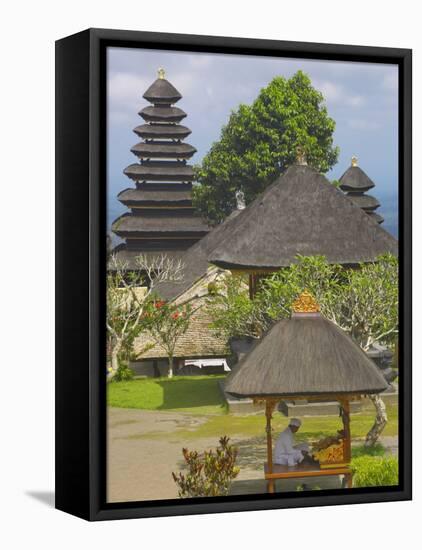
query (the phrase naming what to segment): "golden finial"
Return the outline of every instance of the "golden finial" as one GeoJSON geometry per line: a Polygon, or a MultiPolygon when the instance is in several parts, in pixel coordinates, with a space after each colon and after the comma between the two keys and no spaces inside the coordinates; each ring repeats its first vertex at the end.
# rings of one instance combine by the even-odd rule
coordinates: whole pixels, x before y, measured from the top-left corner
{"type": "Polygon", "coordinates": [[[165,70],[163,68],[159,68],[158,71],[158,78],[160,79],[164,79],[165,77],[165,70]]]}
{"type": "Polygon", "coordinates": [[[351,161],[351,166],[353,167],[357,167],[358,165],[358,158],[356,156],[352,156],[351,161]]]}
{"type": "Polygon", "coordinates": [[[299,165],[307,165],[307,161],[306,154],[303,147],[302,146],[298,146],[296,149],[296,164],[299,165]]]}
{"type": "Polygon", "coordinates": [[[316,313],[320,311],[320,307],[319,305],[311,293],[306,290],[301,293],[299,297],[294,301],[292,305],[292,309],[294,313],[316,313]]]}

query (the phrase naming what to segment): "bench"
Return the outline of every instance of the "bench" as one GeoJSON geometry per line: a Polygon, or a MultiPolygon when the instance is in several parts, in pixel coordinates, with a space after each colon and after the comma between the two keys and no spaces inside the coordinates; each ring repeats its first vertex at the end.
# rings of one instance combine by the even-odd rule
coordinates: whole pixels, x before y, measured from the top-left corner
{"type": "Polygon", "coordinates": [[[269,472],[268,463],[264,463],[264,474],[267,481],[267,488],[269,493],[274,493],[275,484],[275,480],[280,479],[288,479],[314,477],[343,475],[345,482],[347,488],[352,488],[352,472],[349,466],[346,464],[328,468],[323,468],[313,465],[312,466],[300,464],[293,466],[289,466],[273,464],[271,473],[269,472]]]}

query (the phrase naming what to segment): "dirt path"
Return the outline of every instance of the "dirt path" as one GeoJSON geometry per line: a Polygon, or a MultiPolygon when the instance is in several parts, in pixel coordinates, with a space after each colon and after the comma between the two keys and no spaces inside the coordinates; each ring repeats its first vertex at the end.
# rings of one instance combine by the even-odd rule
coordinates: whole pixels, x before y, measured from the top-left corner
{"type": "MultiPolygon", "coordinates": [[[[196,438],[188,443],[178,438],[177,430],[196,430],[201,423],[206,422],[207,417],[198,417],[187,413],[108,408],[108,450],[107,461],[108,467],[107,478],[108,502],[121,502],[178,498],[177,488],[172,478],[172,471],[179,471],[183,465],[182,450],[183,446],[200,451],[215,447],[217,443],[216,438],[196,438]]],[[[231,494],[253,494],[266,492],[266,485],[263,479],[262,466],[266,457],[265,436],[250,438],[240,435],[231,439],[239,449],[238,464],[242,468],[231,489],[231,494]]],[[[323,488],[339,488],[339,480],[333,476],[328,478],[315,478],[314,485],[323,488]]],[[[301,482],[297,479],[276,488],[280,491],[294,491],[301,482]]],[[[394,451],[397,447],[397,438],[386,438],[385,444],[394,451]]]]}
{"type": "MultiPolygon", "coordinates": [[[[108,453],[108,501],[113,502],[124,501],[166,499],[178,498],[177,488],[172,478],[172,471],[179,471],[183,465],[182,449],[185,445],[201,452],[216,446],[216,438],[198,438],[188,444],[182,440],[177,439],[176,429],[193,430],[206,419],[199,419],[188,413],[146,411],[129,409],[108,409],[109,438],[108,453]]],[[[238,464],[242,467],[236,483],[248,480],[259,480],[259,493],[266,489],[262,479],[262,465],[265,453],[265,445],[253,440],[240,437],[231,439],[239,448],[238,464]]]]}

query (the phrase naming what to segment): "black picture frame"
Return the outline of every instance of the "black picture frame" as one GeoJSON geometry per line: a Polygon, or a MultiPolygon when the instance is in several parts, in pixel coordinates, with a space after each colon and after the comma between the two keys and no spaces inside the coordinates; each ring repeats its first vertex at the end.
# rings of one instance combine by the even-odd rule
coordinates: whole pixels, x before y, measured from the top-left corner
{"type": "Polygon", "coordinates": [[[412,52],[407,49],[326,44],[98,29],[89,29],[56,42],[56,508],[88,520],[100,520],[284,508],[407,500],[412,497],[411,428],[411,270],[412,52]],[[296,58],[397,64],[399,68],[399,215],[400,315],[399,476],[399,486],[292,494],[288,496],[268,495],[110,504],[105,499],[106,450],[105,307],[106,225],[106,140],[105,53],[108,46],[267,56],[287,56],[296,58]]]}

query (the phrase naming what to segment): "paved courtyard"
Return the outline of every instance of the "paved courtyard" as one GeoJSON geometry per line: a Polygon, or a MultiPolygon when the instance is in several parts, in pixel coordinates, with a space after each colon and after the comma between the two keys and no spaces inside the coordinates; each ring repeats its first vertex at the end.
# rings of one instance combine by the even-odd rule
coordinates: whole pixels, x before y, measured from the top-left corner
{"type": "MultiPolygon", "coordinates": [[[[108,502],[166,499],[178,498],[177,487],[172,478],[172,471],[178,471],[183,467],[182,446],[201,451],[211,448],[215,448],[218,442],[215,437],[209,438],[203,437],[186,440],[178,432],[194,432],[202,422],[206,422],[206,417],[197,417],[191,414],[178,412],[152,411],[118,408],[108,408],[108,502]]],[[[265,437],[250,437],[240,434],[230,439],[239,448],[238,463],[241,472],[232,485],[231,494],[254,494],[267,492],[263,476],[263,465],[266,455],[265,437]]],[[[340,488],[340,480],[333,477],[327,478],[316,478],[308,484],[324,488],[340,488]]],[[[277,486],[277,491],[295,491],[301,480],[282,481],[277,486]]],[[[397,438],[385,438],[384,444],[391,448],[392,452],[397,452],[397,438]]]]}

